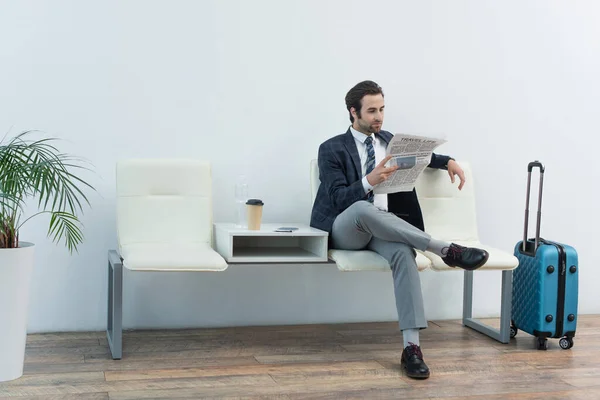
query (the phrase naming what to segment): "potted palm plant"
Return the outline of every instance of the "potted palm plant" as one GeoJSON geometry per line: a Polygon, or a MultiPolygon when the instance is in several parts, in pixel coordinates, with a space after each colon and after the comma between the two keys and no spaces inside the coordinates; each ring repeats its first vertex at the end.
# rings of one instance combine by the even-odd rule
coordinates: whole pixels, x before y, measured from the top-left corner
{"type": "Polygon", "coordinates": [[[82,229],[78,214],[83,211],[83,203],[90,203],[81,188],[95,189],[71,171],[75,169],[89,169],[79,164],[81,159],[61,153],[54,145],[56,138],[46,138],[35,140],[30,139],[33,131],[26,131],[5,142],[6,137],[0,141],[0,319],[2,327],[0,331],[0,382],[16,379],[22,376],[27,332],[27,321],[30,283],[34,262],[34,244],[20,240],[19,232],[22,226],[35,217],[45,214],[49,214],[48,236],[55,242],[64,241],[68,250],[72,253],[83,240],[82,229]],[[37,211],[25,219],[25,213],[34,204],[37,211]],[[38,201],[31,204],[26,202],[30,197],[38,201]]]}

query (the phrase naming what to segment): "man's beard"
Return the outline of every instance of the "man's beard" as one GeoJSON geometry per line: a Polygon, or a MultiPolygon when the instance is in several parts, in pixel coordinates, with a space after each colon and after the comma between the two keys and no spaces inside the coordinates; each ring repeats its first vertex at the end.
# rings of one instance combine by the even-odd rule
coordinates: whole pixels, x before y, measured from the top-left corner
{"type": "Polygon", "coordinates": [[[381,129],[382,124],[380,123],[375,123],[377,124],[373,124],[369,125],[368,130],[371,133],[378,133],[381,129]]]}
{"type": "Polygon", "coordinates": [[[378,133],[381,129],[382,123],[368,124],[370,125],[364,124],[359,121],[359,127],[364,131],[370,133],[378,133]]]}

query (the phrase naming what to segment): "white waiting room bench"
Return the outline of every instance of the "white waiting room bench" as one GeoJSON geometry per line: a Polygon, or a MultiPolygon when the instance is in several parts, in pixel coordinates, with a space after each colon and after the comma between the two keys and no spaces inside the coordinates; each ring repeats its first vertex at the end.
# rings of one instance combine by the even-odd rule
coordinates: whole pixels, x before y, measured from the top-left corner
{"type": "MultiPolygon", "coordinates": [[[[215,250],[212,214],[212,184],[210,163],[200,160],[178,159],[131,159],[118,162],[116,171],[117,235],[118,249],[108,251],[108,303],[107,336],[113,360],[122,358],[123,267],[133,271],[188,272],[224,271],[229,266],[223,255],[215,250]]],[[[473,272],[449,267],[436,254],[417,251],[417,265],[419,270],[460,271],[464,273],[463,318],[464,325],[487,335],[502,343],[508,343],[510,339],[510,325],[512,272],[518,265],[518,260],[512,254],[480,243],[477,228],[473,175],[468,163],[461,162],[467,181],[461,192],[452,184],[445,170],[425,169],[416,186],[427,232],[438,239],[486,249],[490,254],[489,260],[477,271],[502,270],[500,329],[493,328],[472,317],[473,272]]],[[[334,263],[340,271],[391,271],[388,262],[377,253],[367,250],[353,251],[325,249],[324,263],[334,263]]],[[[316,160],[310,160],[311,195],[313,200],[319,184],[318,170],[316,160]]],[[[311,242],[304,242],[311,246],[317,246],[311,242]]]]}

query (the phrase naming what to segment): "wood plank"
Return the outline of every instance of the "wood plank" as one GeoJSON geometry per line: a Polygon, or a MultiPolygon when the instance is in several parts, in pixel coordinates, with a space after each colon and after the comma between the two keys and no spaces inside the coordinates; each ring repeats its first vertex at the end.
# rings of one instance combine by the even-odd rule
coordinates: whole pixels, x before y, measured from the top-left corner
{"type": "Polygon", "coordinates": [[[235,394],[235,390],[228,388],[224,389],[220,388],[218,389],[213,388],[209,389],[184,389],[162,390],[148,390],[132,391],[113,393],[109,393],[109,400],[158,400],[181,399],[204,399],[235,400],[248,400],[261,399],[288,400],[290,396],[283,394],[261,394],[259,393],[272,391],[271,390],[255,388],[249,389],[243,394],[235,394]]]}
{"type": "Polygon", "coordinates": [[[600,389],[600,367],[588,368],[579,368],[575,367],[575,368],[562,371],[561,379],[566,382],[573,386],[580,388],[585,388],[592,387],[600,389]]]}
{"type": "Polygon", "coordinates": [[[325,384],[332,386],[359,380],[373,380],[374,382],[379,379],[394,378],[398,378],[400,386],[408,386],[408,383],[401,380],[402,372],[400,369],[393,369],[383,368],[379,364],[377,368],[345,369],[313,371],[310,370],[288,371],[283,370],[279,371],[276,370],[270,373],[271,377],[278,383],[285,386],[291,386],[303,383],[308,386],[316,384],[325,384]]]}
{"type": "Polygon", "coordinates": [[[64,400],[108,400],[110,395],[106,392],[101,393],[85,393],[73,395],[52,395],[32,396],[28,396],[10,397],[0,396],[0,400],[64,400]]]}
{"type": "Polygon", "coordinates": [[[245,357],[206,358],[194,359],[154,360],[113,360],[108,358],[103,361],[99,361],[91,363],[78,363],[80,364],[60,363],[53,364],[45,363],[31,363],[25,364],[24,373],[29,375],[43,373],[54,373],[78,371],[81,372],[106,371],[129,371],[159,369],[184,368],[216,367],[223,366],[240,366],[257,365],[258,363],[254,357],[249,356],[245,357]]]}
{"type": "MultiPolygon", "coordinates": [[[[242,341],[246,343],[261,342],[278,340],[294,340],[311,339],[320,340],[325,338],[329,338],[333,340],[341,338],[343,336],[330,329],[318,329],[314,331],[309,330],[305,331],[296,329],[288,330],[275,329],[271,330],[262,329],[258,331],[251,331],[247,329],[236,331],[226,329],[220,332],[216,330],[204,331],[206,330],[190,330],[180,334],[171,336],[159,334],[153,336],[149,331],[142,334],[138,332],[134,333],[125,332],[123,341],[124,347],[132,345],[140,345],[188,342],[194,342],[206,347],[211,346],[218,346],[230,342],[242,341]]],[[[107,345],[107,338],[99,339],[101,345],[107,345]]]]}
{"type": "MultiPolygon", "coordinates": [[[[555,400],[590,400],[600,398],[600,390],[588,389],[576,389],[567,391],[553,392],[548,391],[538,392],[506,393],[495,395],[491,394],[477,395],[467,395],[447,396],[444,394],[426,396],[418,392],[413,392],[402,389],[372,389],[363,391],[350,391],[344,392],[343,399],[348,400],[353,400],[376,399],[380,400],[415,399],[422,399],[426,398],[431,399],[458,400],[555,400]]],[[[317,394],[308,393],[290,394],[289,398],[295,400],[336,400],[340,399],[340,392],[330,392],[317,394]]]]}
{"type": "Polygon", "coordinates": [[[27,386],[31,387],[36,386],[57,385],[59,384],[72,385],[92,383],[101,383],[105,381],[104,372],[99,371],[97,372],[74,372],[50,374],[25,375],[18,379],[6,382],[3,382],[1,387],[6,388],[27,386]]]}
{"type": "Polygon", "coordinates": [[[328,353],[310,354],[281,355],[259,356],[255,356],[256,360],[262,364],[273,364],[296,363],[313,363],[336,362],[368,361],[372,360],[389,359],[399,359],[401,353],[398,351],[390,355],[390,352],[368,352],[370,353],[356,352],[328,353]]]}
{"type": "Polygon", "coordinates": [[[567,399],[572,400],[590,400],[600,398],[600,389],[576,389],[574,390],[555,392],[536,392],[530,393],[508,394],[492,395],[476,396],[444,397],[445,400],[457,400],[461,399],[468,400],[531,400],[535,399],[552,400],[563,400],[567,399]]]}
{"type": "Polygon", "coordinates": [[[578,329],[581,328],[585,327],[600,328],[600,318],[598,318],[598,315],[592,314],[587,314],[585,315],[578,315],[577,319],[578,329]]]}
{"type": "Polygon", "coordinates": [[[401,390],[401,389],[410,390],[408,385],[403,381],[395,377],[391,378],[383,378],[375,380],[359,380],[355,379],[336,383],[336,382],[319,383],[312,385],[307,385],[303,383],[297,383],[293,385],[285,386],[276,385],[274,386],[262,386],[258,385],[243,388],[243,392],[240,388],[222,386],[222,387],[203,388],[201,393],[194,389],[188,390],[182,389],[170,391],[158,390],[150,390],[130,391],[118,393],[108,393],[111,400],[156,399],[163,399],[171,398],[175,399],[202,398],[237,398],[244,395],[248,398],[255,398],[277,396],[285,395],[289,396],[295,393],[311,394],[312,395],[324,393],[330,390],[341,393],[338,398],[344,398],[347,391],[364,390],[370,389],[374,387],[401,390]]]}
{"type": "Polygon", "coordinates": [[[0,396],[31,396],[52,395],[109,392],[109,398],[111,392],[122,392],[146,390],[166,390],[192,388],[204,391],[204,389],[223,387],[224,388],[237,388],[238,391],[243,391],[253,386],[267,387],[276,385],[272,378],[268,375],[246,375],[244,376],[230,376],[208,377],[188,379],[175,379],[152,381],[121,381],[90,383],[83,383],[75,385],[58,383],[50,385],[16,386],[4,385],[0,386],[0,396]]]}
{"type": "Polygon", "coordinates": [[[95,331],[91,332],[61,332],[43,333],[27,334],[27,344],[39,342],[58,341],[68,342],[74,340],[92,340],[104,338],[106,337],[106,332],[102,331],[95,331]]]}
{"type": "MultiPolygon", "coordinates": [[[[198,349],[167,351],[160,349],[154,351],[150,348],[142,348],[147,351],[137,351],[140,349],[135,349],[132,351],[123,349],[123,359],[134,360],[159,360],[199,358],[211,358],[234,357],[281,355],[333,353],[346,352],[341,346],[333,344],[329,345],[285,346],[279,346],[275,345],[250,346],[250,347],[241,346],[237,347],[219,347],[198,349]]],[[[85,355],[85,363],[102,362],[111,359],[109,352],[102,354],[93,354],[85,355]]]]}
{"type": "Polygon", "coordinates": [[[577,355],[572,354],[564,354],[568,351],[556,350],[558,351],[542,351],[534,353],[530,352],[506,353],[502,354],[498,359],[507,363],[524,362],[528,364],[533,369],[566,369],[570,370],[576,368],[592,368],[600,366],[600,353],[593,353],[577,355]]]}
{"type": "Polygon", "coordinates": [[[474,384],[467,386],[436,386],[438,385],[419,389],[423,395],[429,398],[450,397],[468,398],[473,396],[477,396],[483,399],[486,399],[493,395],[501,395],[500,398],[505,398],[510,394],[525,394],[536,393],[537,398],[545,399],[547,395],[562,391],[567,391],[571,386],[559,381],[553,381],[543,380],[532,382],[501,382],[497,381],[484,385],[474,384]]]}
{"type": "MultiPolygon", "coordinates": [[[[532,369],[530,365],[525,362],[506,362],[499,360],[495,357],[485,356],[465,359],[457,362],[456,357],[452,358],[442,358],[425,356],[425,361],[435,376],[470,374],[484,374],[496,376],[502,376],[502,374],[518,371],[525,371],[530,372],[532,369]]],[[[390,361],[380,360],[379,363],[386,368],[391,369],[400,369],[400,361],[390,361]]]]}
{"type": "Polygon", "coordinates": [[[372,388],[364,390],[346,390],[342,392],[331,391],[316,393],[296,393],[288,395],[290,399],[299,400],[338,400],[342,398],[345,400],[362,400],[369,399],[386,400],[411,399],[417,399],[422,400],[423,396],[417,393],[413,393],[404,388],[381,389],[379,388],[372,388]]]}
{"type": "Polygon", "coordinates": [[[168,353],[179,353],[183,354],[189,350],[197,354],[204,352],[211,355],[218,354],[224,350],[228,353],[233,352],[239,357],[262,355],[293,354],[308,354],[326,352],[343,352],[347,350],[335,343],[298,343],[295,341],[286,341],[282,343],[277,342],[249,345],[245,345],[240,343],[232,344],[226,344],[222,346],[212,348],[208,348],[183,345],[167,346],[156,347],[152,346],[147,347],[142,345],[138,347],[124,349],[124,354],[130,354],[159,353],[168,356],[168,353]],[[199,353],[194,351],[199,349],[199,353]]]}
{"type": "Polygon", "coordinates": [[[313,325],[302,324],[298,325],[282,325],[274,326],[270,325],[258,326],[229,327],[217,328],[196,328],[174,329],[162,329],[158,330],[150,329],[125,330],[123,335],[129,338],[140,337],[169,338],[180,336],[194,336],[217,337],[251,334],[257,335],[263,333],[275,332],[288,333],[296,332],[299,334],[315,334],[315,332],[331,332],[335,325],[325,324],[315,324],[313,325]]]}
{"type": "MultiPolygon", "coordinates": [[[[487,343],[498,343],[498,342],[470,328],[459,325],[454,325],[449,328],[428,328],[421,331],[420,338],[421,342],[442,342],[449,339],[466,340],[470,341],[477,340],[483,341],[487,343]]],[[[387,340],[402,343],[402,333],[397,328],[394,330],[387,331],[381,330],[352,330],[338,331],[339,334],[348,340],[350,338],[357,341],[380,342],[387,340]]]]}
{"type": "MultiPolygon", "coordinates": [[[[370,388],[357,390],[355,385],[345,390],[329,391],[325,388],[315,396],[309,389],[299,393],[289,393],[290,399],[337,399],[341,398],[348,399],[419,399],[451,398],[462,399],[469,398],[488,399],[495,394],[489,392],[497,391],[503,394],[498,395],[498,399],[504,399],[509,398],[509,392],[513,391],[526,396],[535,393],[534,397],[528,398],[546,399],[548,395],[556,394],[556,387],[565,387],[551,384],[544,387],[540,384],[522,383],[502,386],[500,383],[493,386],[483,387],[477,385],[465,386],[424,386],[417,389],[413,387],[393,387],[393,382],[389,383],[383,379],[372,383],[370,388]],[[380,386],[373,383],[381,383],[380,386]]],[[[562,393],[571,393],[566,390],[562,393]]],[[[562,400],[570,397],[561,397],[562,400]]]]}
{"type": "MultiPolygon", "coordinates": [[[[395,332],[392,334],[380,334],[348,335],[342,336],[338,338],[327,339],[326,343],[336,343],[344,347],[348,345],[360,345],[389,344],[402,346],[403,340],[401,332],[395,332]]],[[[492,343],[484,339],[476,338],[466,332],[455,332],[451,333],[441,332],[431,333],[433,332],[421,333],[420,341],[423,346],[430,347],[434,347],[447,346],[445,341],[449,340],[455,343],[464,343],[466,346],[472,344],[478,340],[480,345],[488,346],[492,343]]],[[[300,343],[315,343],[316,339],[325,344],[325,339],[315,338],[310,340],[302,339],[293,339],[300,343]]],[[[281,339],[278,343],[282,343],[281,339]]]]}
{"type": "Polygon", "coordinates": [[[345,323],[341,323],[329,324],[330,329],[337,331],[341,331],[350,330],[350,331],[357,330],[355,331],[366,330],[371,331],[375,330],[394,331],[394,330],[398,331],[399,327],[398,322],[394,321],[380,321],[378,322],[363,322],[345,323]]]}
{"type": "MultiPolygon", "coordinates": [[[[483,354],[501,354],[500,350],[488,344],[474,341],[464,340],[451,340],[453,351],[479,351],[483,354]]],[[[372,350],[376,351],[381,350],[402,351],[403,342],[382,343],[372,342],[374,343],[352,344],[343,344],[340,346],[349,351],[368,351],[372,350]]],[[[424,354],[429,354],[431,351],[438,355],[448,350],[448,342],[434,341],[432,342],[421,339],[420,344],[421,348],[424,354]]]]}
{"type": "Polygon", "coordinates": [[[278,365],[263,365],[261,364],[253,365],[218,367],[192,368],[152,369],[128,371],[108,371],[104,373],[107,381],[129,380],[166,379],[217,376],[225,376],[261,374],[271,374],[274,378],[274,374],[292,374],[315,373],[321,374],[335,371],[383,369],[382,365],[374,361],[368,361],[366,362],[328,363],[304,364],[278,365]]]}
{"type": "Polygon", "coordinates": [[[24,360],[25,365],[32,363],[43,364],[68,363],[75,364],[84,362],[84,355],[80,354],[41,354],[43,355],[35,354],[31,354],[32,350],[26,349],[24,360]]]}
{"type": "MultiPolygon", "coordinates": [[[[369,349],[370,346],[343,346],[349,350],[341,353],[288,354],[282,355],[256,355],[257,362],[267,364],[321,362],[334,361],[338,362],[345,361],[357,361],[378,360],[397,361],[399,363],[403,349],[399,346],[389,346],[385,349],[369,349]]],[[[489,347],[479,347],[467,348],[460,350],[460,356],[466,358],[492,354],[500,356],[501,352],[488,346],[489,347]]],[[[457,358],[457,350],[451,347],[446,348],[428,349],[424,355],[428,358],[457,358]]]]}
{"type": "Polygon", "coordinates": [[[87,355],[92,354],[97,355],[108,354],[109,350],[108,347],[98,345],[73,347],[67,346],[62,346],[62,342],[61,345],[49,347],[36,347],[27,349],[27,354],[33,357],[40,356],[40,357],[47,356],[59,356],[82,355],[87,355]]]}
{"type": "MultiPolygon", "coordinates": [[[[415,387],[454,386],[454,387],[475,386],[505,388],[509,388],[514,384],[528,384],[534,387],[538,387],[545,390],[543,384],[556,383],[555,387],[563,387],[563,390],[569,388],[574,388],[562,380],[559,371],[551,372],[543,370],[528,370],[525,374],[523,370],[504,371],[501,375],[491,374],[485,369],[481,371],[470,370],[468,369],[464,370],[459,367],[440,371],[432,369],[431,376],[436,378],[424,381],[410,380],[410,384],[415,387]],[[499,380],[499,376],[503,377],[499,380]]],[[[484,393],[495,393],[493,391],[484,393]]]]}
{"type": "MultiPolygon", "coordinates": [[[[183,361],[193,359],[229,358],[241,356],[241,349],[217,348],[212,349],[194,350],[183,351],[161,352],[129,353],[123,352],[123,357],[121,361],[150,361],[173,360],[179,360],[183,361]]],[[[85,363],[97,363],[116,362],[111,358],[110,354],[105,354],[101,355],[85,355],[85,363]]]]}
{"type": "MultiPolygon", "coordinates": [[[[188,341],[180,341],[142,342],[133,343],[129,342],[123,342],[123,354],[142,353],[181,352],[191,350],[203,350],[212,351],[221,349],[225,347],[229,349],[237,349],[241,352],[246,346],[240,341],[233,341],[205,342],[192,340],[188,341]]],[[[93,355],[97,353],[89,353],[93,355]]]]}
{"type": "Polygon", "coordinates": [[[64,347],[68,348],[83,347],[95,347],[100,346],[104,348],[108,348],[108,343],[104,344],[101,344],[100,339],[96,338],[76,339],[66,340],[62,339],[44,340],[32,340],[34,341],[27,340],[26,348],[29,349],[39,348],[64,347]]]}

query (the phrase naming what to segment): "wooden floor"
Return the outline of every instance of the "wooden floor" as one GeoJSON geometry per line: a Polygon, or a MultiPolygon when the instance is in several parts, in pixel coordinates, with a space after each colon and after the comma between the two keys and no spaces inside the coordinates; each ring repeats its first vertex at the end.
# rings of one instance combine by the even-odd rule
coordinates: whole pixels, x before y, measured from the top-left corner
{"type": "Polygon", "coordinates": [[[304,399],[454,398],[509,399],[600,399],[600,316],[580,316],[574,348],[562,351],[557,340],[551,340],[548,351],[535,351],[532,337],[521,332],[506,346],[461,325],[459,321],[433,321],[421,335],[421,345],[432,374],[428,380],[419,381],[404,377],[399,366],[402,344],[396,323],[374,323],[154,331],[129,331],[124,333],[124,355],[122,361],[110,359],[104,332],[28,335],[24,377],[0,384],[0,398],[57,399],[149,399],[249,398],[304,399]]]}

